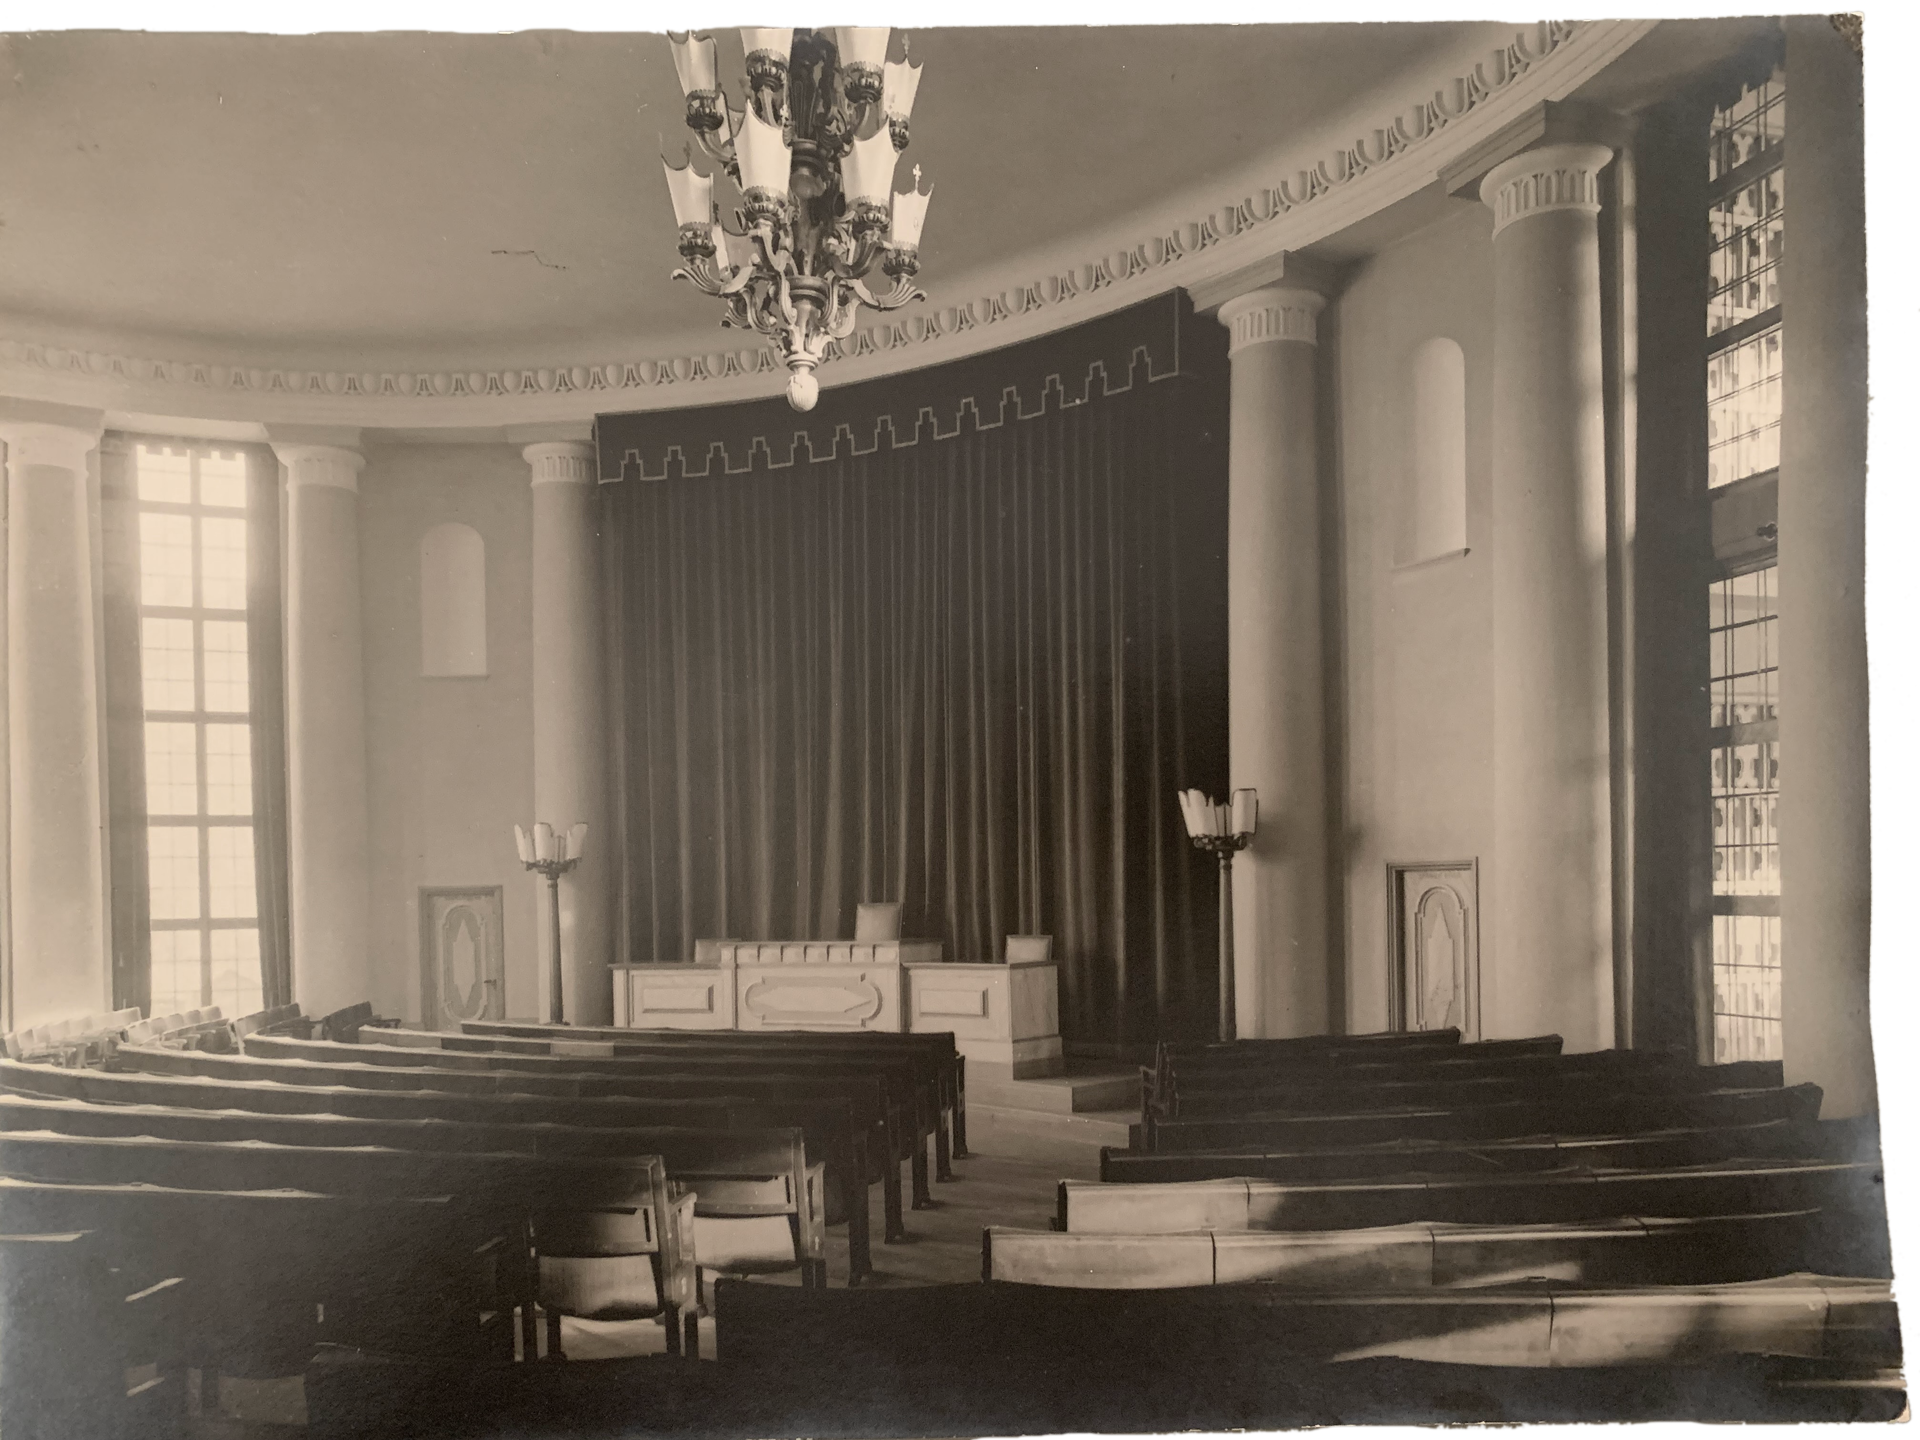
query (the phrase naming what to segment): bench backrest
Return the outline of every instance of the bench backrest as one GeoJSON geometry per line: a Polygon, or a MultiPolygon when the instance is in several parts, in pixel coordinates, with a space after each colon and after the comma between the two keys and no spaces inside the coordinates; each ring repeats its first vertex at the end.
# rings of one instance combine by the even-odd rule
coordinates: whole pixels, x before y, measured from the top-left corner
{"type": "Polygon", "coordinates": [[[1294,1150],[1260,1150],[1143,1153],[1111,1147],[1102,1148],[1100,1178],[1104,1181],[1158,1182],[1246,1177],[1294,1180],[1356,1178],[1416,1171],[1431,1173],[1514,1173],[1569,1165],[1626,1166],[1685,1165],[1737,1158],[1770,1157],[1814,1153],[1818,1138],[1812,1125],[1786,1120],[1770,1120],[1747,1125],[1669,1130],[1630,1135],[1538,1135],[1471,1142],[1426,1141],[1294,1150]]]}
{"type": "Polygon", "coordinates": [[[1159,1113],[1169,1117],[1257,1112],[1384,1109],[1400,1105],[1467,1107],[1510,1099],[1581,1098],[1599,1089],[1609,1094],[1683,1095],[1708,1091],[1776,1087],[1783,1081],[1779,1061],[1750,1061],[1718,1066],[1665,1066],[1528,1073],[1350,1082],[1344,1077],[1320,1077],[1312,1083],[1219,1082],[1210,1077],[1176,1078],[1170,1093],[1161,1091],[1159,1113]]]}
{"type": "Polygon", "coordinates": [[[1589,1220],[1618,1215],[1647,1214],[1673,1217],[1788,1210],[1842,1200],[1872,1172],[1872,1166],[1848,1162],[1784,1159],[1661,1169],[1604,1171],[1567,1170],[1503,1176],[1409,1176],[1353,1181],[1299,1182],[1247,1179],[1141,1184],[1062,1181],[1058,1189],[1058,1220],[1063,1231],[1117,1234],[1167,1234],[1198,1230],[1311,1230],[1435,1221],[1498,1222],[1589,1220]]]}
{"type": "Polygon", "coordinates": [[[1820,1211],[1806,1210],[1680,1218],[1607,1217],[1549,1224],[1429,1223],[1307,1231],[1198,1230],[1172,1234],[1111,1234],[991,1227],[982,1236],[982,1279],[1086,1289],[1135,1289],[1260,1282],[1310,1290],[1374,1292],[1495,1284],[1529,1276],[1601,1284],[1710,1284],[1753,1280],[1804,1269],[1809,1232],[1820,1211]]]}
{"type": "Polygon", "coordinates": [[[1275,1149],[1303,1149],[1407,1140],[1474,1140],[1542,1134],[1609,1134],[1669,1128],[1710,1128],[1775,1120],[1810,1120],[1817,1118],[1821,1095],[1818,1085],[1679,1094],[1593,1095],[1544,1100],[1518,1099],[1465,1108],[1424,1106],[1347,1112],[1285,1113],[1165,1120],[1149,1117],[1141,1132],[1145,1150],[1199,1150],[1254,1146],[1275,1149]]]}

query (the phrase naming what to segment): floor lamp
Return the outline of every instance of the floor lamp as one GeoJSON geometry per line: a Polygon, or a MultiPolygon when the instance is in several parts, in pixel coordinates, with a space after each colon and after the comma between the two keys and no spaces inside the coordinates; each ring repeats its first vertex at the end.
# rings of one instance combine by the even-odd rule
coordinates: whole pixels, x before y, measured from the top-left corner
{"type": "Polygon", "coordinates": [[[1216,802],[1197,789],[1179,792],[1187,832],[1197,848],[1217,855],[1220,868],[1219,899],[1219,957],[1220,973],[1218,1039],[1231,1042],[1236,1036],[1232,878],[1232,856],[1249,844],[1257,827],[1258,804],[1256,791],[1249,788],[1234,791],[1229,803],[1216,802]]]}
{"type": "Polygon", "coordinates": [[[550,890],[552,968],[551,973],[551,1024],[566,1024],[564,1016],[561,922],[558,881],[560,876],[576,866],[581,856],[588,827],[583,821],[562,832],[545,822],[534,824],[531,834],[516,823],[514,830],[519,857],[526,868],[547,878],[550,890]]]}

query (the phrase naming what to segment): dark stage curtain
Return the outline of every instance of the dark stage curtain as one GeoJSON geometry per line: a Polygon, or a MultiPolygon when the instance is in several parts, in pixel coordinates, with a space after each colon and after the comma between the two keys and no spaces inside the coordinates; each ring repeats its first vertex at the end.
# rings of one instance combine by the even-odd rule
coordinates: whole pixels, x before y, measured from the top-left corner
{"type": "MultiPolygon", "coordinates": [[[[1226,746],[1224,343],[1193,325],[1183,297],[1164,298],[1185,320],[1185,353],[1164,367],[1142,348],[1095,366],[1044,341],[1002,352],[1008,371],[1051,377],[1005,398],[991,425],[965,403],[919,416],[909,444],[883,435],[865,454],[830,429],[778,467],[763,439],[732,447],[747,463],[606,486],[613,595],[628,958],[684,962],[697,938],[848,937],[857,901],[902,900],[905,935],[942,938],[951,960],[999,959],[1007,933],[1051,933],[1061,966],[1062,1031],[1072,1040],[1113,1043],[1211,1032],[1217,983],[1216,868],[1186,841],[1175,792],[1188,784],[1223,790],[1226,746]]],[[[833,426],[858,436],[860,391],[871,392],[866,434],[896,381],[843,390],[833,426]]],[[[977,395],[995,360],[978,356],[955,381],[977,395]]],[[[910,383],[938,389],[939,371],[922,371],[910,383]]],[[[615,427],[602,417],[603,468],[615,427]]],[[[702,430],[679,450],[698,455],[702,430]]]]}

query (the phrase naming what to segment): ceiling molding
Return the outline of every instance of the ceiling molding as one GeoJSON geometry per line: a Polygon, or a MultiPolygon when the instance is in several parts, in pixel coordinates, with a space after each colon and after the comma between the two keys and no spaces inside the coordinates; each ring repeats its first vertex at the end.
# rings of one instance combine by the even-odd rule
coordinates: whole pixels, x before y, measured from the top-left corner
{"type": "MultiPolygon", "coordinates": [[[[953,359],[1033,337],[1178,287],[1205,293],[1236,273],[1257,271],[1274,256],[1301,249],[1426,187],[1539,105],[1566,97],[1655,27],[1656,21],[1578,21],[1529,24],[1474,65],[1309,165],[1271,163],[1283,173],[1209,213],[1166,224],[1087,242],[1079,258],[984,279],[982,298],[882,320],[828,347],[829,382],[846,383],[953,359]]],[[[590,419],[595,413],[725,403],[782,391],[785,373],[765,345],[605,362],[461,370],[336,371],[138,357],[0,337],[0,395],[154,413],[194,413],[213,419],[408,429],[540,425],[590,419]]]]}

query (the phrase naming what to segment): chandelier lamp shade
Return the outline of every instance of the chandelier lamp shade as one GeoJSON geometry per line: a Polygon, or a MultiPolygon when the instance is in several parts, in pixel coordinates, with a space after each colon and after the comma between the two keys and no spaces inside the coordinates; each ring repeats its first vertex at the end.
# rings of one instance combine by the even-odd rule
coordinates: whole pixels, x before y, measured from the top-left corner
{"type": "Polygon", "coordinates": [[[895,162],[906,147],[921,67],[906,60],[887,59],[891,33],[888,27],[838,27],[831,29],[742,28],[746,76],[742,108],[730,106],[720,84],[716,43],[711,35],[669,35],[689,128],[712,168],[707,175],[695,170],[691,144],[680,166],[663,159],[685,264],[671,273],[724,302],[722,325],[753,330],[767,339],[789,371],[788,399],[796,410],[810,410],[819,397],[816,370],[829,344],[851,334],[861,307],[886,312],[926,297],[912,282],[931,188],[922,189],[917,165],[907,189],[894,191],[895,162]],[[731,226],[723,221],[713,185],[721,172],[739,189],[731,226]],[[886,283],[869,285],[876,268],[886,283]]]}

